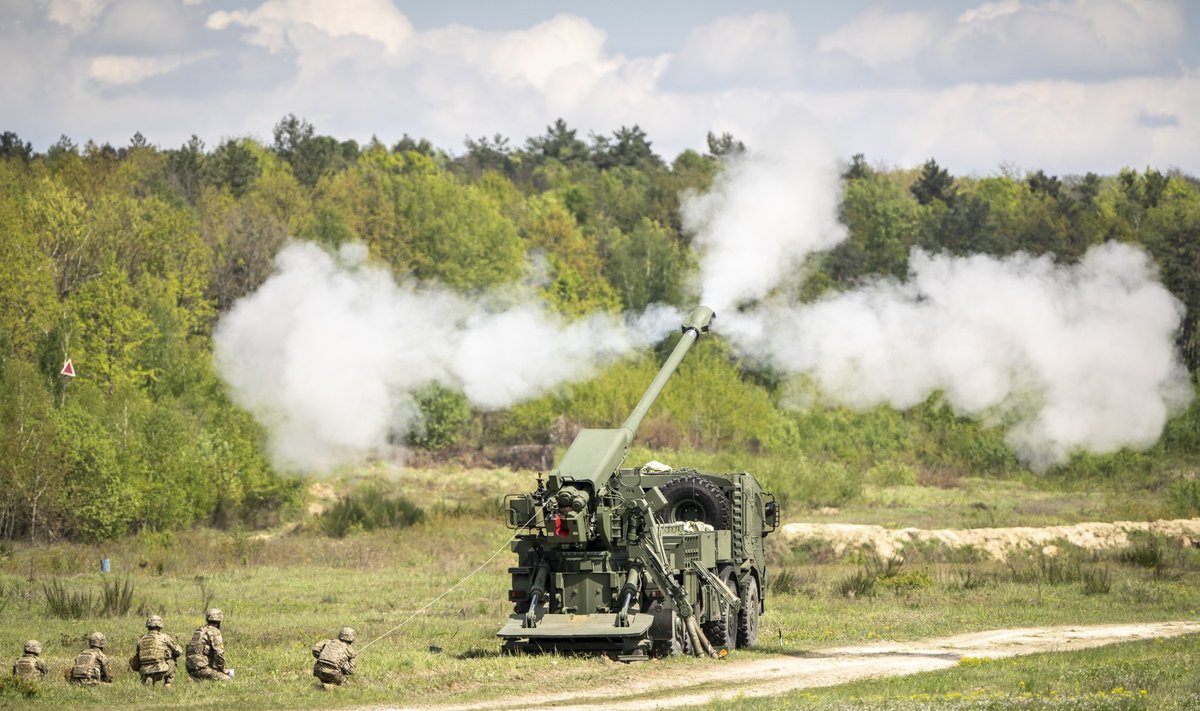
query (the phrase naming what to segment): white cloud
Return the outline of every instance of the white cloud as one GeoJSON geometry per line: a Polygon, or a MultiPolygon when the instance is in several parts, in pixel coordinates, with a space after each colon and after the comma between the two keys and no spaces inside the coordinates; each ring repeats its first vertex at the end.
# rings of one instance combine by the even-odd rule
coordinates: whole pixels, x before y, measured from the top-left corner
{"type": "Polygon", "coordinates": [[[342,0],[336,3],[319,0],[269,0],[254,10],[217,11],[208,17],[206,27],[219,31],[236,24],[253,30],[248,40],[276,52],[288,44],[290,33],[308,26],[332,37],[363,37],[380,43],[391,53],[397,52],[414,31],[411,24],[390,0],[342,0]]]}
{"type": "Polygon", "coordinates": [[[667,78],[687,87],[720,87],[750,83],[759,87],[792,83],[802,62],[802,49],[796,30],[787,14],[759,12],[748,15],[724,17],[690,31],[684,45],[671,57],[667,78]]]}
{"type": "Polygon", "coordinates": [[[859,61],[868,68],[878,69],[889,64],[912,59],[928,48],[932,44],[941,28],[937,15],[933,13],[907,12],[890,12],[880,8],[872,8],[854,19],[848,24],[820,38],[817,43],[817,51],[822,52],[841,52],[859,61]]]}
{"type": "Polygon", "coordinates": [[[118,85],[135,84],[151,77],[166,74],[186,65],[213,55],[209,52],[184,55],[175,55],[151,57],[122,55],[101,55],[92,59],[89,68],[89,77],[105,84],[118,85]]]}
{"type": "Polygon", "coordinates": [[[77,33],[88,29],[109,3],[109,0],[49,0],[47,4],[47,18],[59,24],[69,27],[77,33]]]}
{"type": "Polygon", "coordinates": [[[1014,1],[983,5],[961,14],[950,29],[934,45],[926,58],[926,69],[930,77],[991,81],[1029,78],[1093,78],[1117,73],[1130,74],[1171,67],[1175,63],[1176,50],[1187,36],[1187,24],[1182,6],[1176,2],[1150,2],[1146,0],[1068,0],[1034,4],[1014,1]]]}
{"type": "MultiPolygon", "coordinates": [[[[845,150],[899,165],[915,165],[932,155],[954,172],[990,171],[1003,164],[1042,168],[1057,173],[1152,165],[1200,172],[1200,79],[1178,59],[1190,36],[1179,2],[1137,3],[1113,0],[992,3],[936,15],[870,10],[825,34],[808,36],[793,14],[759,13],[717,19],[694,28],[683,43],[654,55],[628,57],[611,51],[607,32],[583,16],[564,15],[512,31],[488,31],[461,24],[417,31],[389,0],[361,0],[336,6],[311,0],[244,1],[244,8],[200,13],[209,31],[179,2],[144,32],[134,20],[144,0],[54,4],[75,11],[54,21],[12,20],[0,57],[17,70],[6,99],[16,120],[9,126],[43,147],[62,134],[121,142],[136,129],[167,145],[178,145],[195,131],[211,142],[230,135],[263,135],[286,112],[306,117],[323,133],[363,141],[375,134],[388,143],[407,133],[456,151],[464,135],[507,134],[517,145],[561,116],[584,136],[638,123],[668,160],[684,148],[702,148],[705,132],[729,130],[746,141],[779,110],[804,109],[833,127],[845,150]],[[179,80],[153,81],[175,70],[179,80]]],[[[38,14],[52,4],[29,4],[38,14]]]]}

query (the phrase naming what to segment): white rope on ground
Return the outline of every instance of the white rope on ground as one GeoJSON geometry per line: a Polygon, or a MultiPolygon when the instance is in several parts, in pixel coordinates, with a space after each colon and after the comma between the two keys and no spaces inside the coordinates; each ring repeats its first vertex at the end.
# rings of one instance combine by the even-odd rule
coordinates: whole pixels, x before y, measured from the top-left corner
{"type": "MultiPolygon", "coordinates": [[[[365,645],[358,649],[360,653],[375,643],[400,629],[417,616],[432,606],[486,567],[516,539],[518,533],[514,533],[483,563],[449,588],[417,610],[411,613],[409,617],[391,629],[375,638],[365,645]]],[[[534,515],[523,525],[515,530],[519,531],[524,529],[538,517],[534,515]]]]}

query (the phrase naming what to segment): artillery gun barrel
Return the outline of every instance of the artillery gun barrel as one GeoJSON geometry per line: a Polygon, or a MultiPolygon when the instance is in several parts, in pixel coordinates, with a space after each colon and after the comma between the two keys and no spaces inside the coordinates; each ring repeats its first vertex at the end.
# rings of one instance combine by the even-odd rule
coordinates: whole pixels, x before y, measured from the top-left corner
{"type": "Polygon", "coordinates": [[[575,510],[580,510],[620,467],[643,419],[690,348],[701,335],[708,332],[714,315],[710,308],[701,306],[696,308],[682,324],[682,337],[632,412],[620,427],[612,429],[585,429],[580,431],[552,474],[549,490],[551,494],[567,495],[562,504],[567,505],[576,500],[582,502],[575,510]]]}
{"type": "Polygon", "coordinates": [[[702,334],[708,333],[712,320],[715,316],[714,312],[706,306],[698,306],[681,326],[682,336],[672,352],[634,409],[621,426],[629,432],[629,438],[631,442],[642,421],[691,347],[702,334]]]}

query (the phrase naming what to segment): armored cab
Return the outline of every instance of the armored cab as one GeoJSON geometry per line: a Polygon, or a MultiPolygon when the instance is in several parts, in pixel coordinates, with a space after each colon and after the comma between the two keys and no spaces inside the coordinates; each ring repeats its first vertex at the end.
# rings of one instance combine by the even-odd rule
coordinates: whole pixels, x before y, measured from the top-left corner
{"type": "Polygon", "coordinates": [[[582,430],[544,483],[540,476],[535,492],[506,496],[507,525],[517,531],[512,547],[517,556],[509,596],[515,611],[497,635],[505,640],[505,651],[556,651],[606,653],[628,662],[673,653],[720,655],[731,648],[755,644],[768,580],[763,540],[778,524],[778,506],[749,473],[711,473],[653,463],[637,468],[621,468],[638,426],[694,342],[709,330],[714,313],[701,306],[684,322],[680,340],[630,416],[618,429],[582,430]]]}

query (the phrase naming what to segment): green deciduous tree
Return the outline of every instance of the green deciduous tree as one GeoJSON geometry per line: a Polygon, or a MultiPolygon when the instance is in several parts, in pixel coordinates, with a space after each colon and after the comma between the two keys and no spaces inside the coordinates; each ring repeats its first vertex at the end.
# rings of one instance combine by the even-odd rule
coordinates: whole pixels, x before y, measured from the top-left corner
{"type": "Polygon", "coordinates": [[[615,230],[607,236],[604,249],[606,275],[620,297],[624,310],[640,312],[653,303],[680,305],[684,302],[685,279],[689,271],[690,259],[679,246],[673,233],[648,219],[644,219],[628,234],[615,230]]]}

